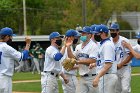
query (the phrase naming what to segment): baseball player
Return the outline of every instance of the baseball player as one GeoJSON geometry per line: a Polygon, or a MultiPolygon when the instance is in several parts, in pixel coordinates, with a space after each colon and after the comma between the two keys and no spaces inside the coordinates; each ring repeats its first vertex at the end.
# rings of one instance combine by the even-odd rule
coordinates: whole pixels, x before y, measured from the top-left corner
{"type": "Polygon", "coordinates": [[[66,78],[62,72],[61,70],[62,66],[61,68],[61,63],[59,62],[63,56],[66,47],[64,46],[61,50],[60,52],[59,49],[62,43],[62,39],[60,39],[64,36],[62,36],[57,32],[52,32],[49,37],[51,44],[46,50],[45,54],[45,58],[44,69],[45,77],[44,75],[42,80],[41,78],[42,89],[42,93],[58,93],[58,84],[57,80],[58,74],[60,74],[64,80],[66,84],[67,82],[68,84],[68,79],[66,79],[66,78]]]}
{"type": "Polygon", "coordinates": [[[140,32],[138,32],[136,37],[137,39],[137,46],[136,44],[133,48],[136,52],[140,53],[140,32]]]}
{"type": "Polygon", "coordinates": [[[96,34],[94,36],[95,40],[99,42],[101,39],[100,46],[98,54],[98,60],[96,66],[97,64],[97,74],[94,80],[93,81],[93,87],[97,87],[99,84],[99,93],[115,93],[115,88],[117,80],[116,71],[117,73],[117,66],[115,60],[115,49],[114,45],[110,40],[108,37],[109,30],[108,29],[105,25],[101,25],[97,27],[96,34]]]}
{"type": "Polygon", "coordinates": [[[21,53],[16,50],[10,46],[6,44],[8,43],[6,42],[12,42],[13,30],[11,28],[7,27],[3,28],[0,30],[0,93],[12,93],[12,78],[14,70],[14,61],[20,61],[18,62],[26,60],[28,57],[28,53],[29,53],[28,51],[30,46],[31,40],[31,39],[32,38],[28,37],[25,38],[26,46],[23,52],[21,53]]]}
{"type": "Polygon", "coordinates": [[[132,54],[130,54],[130,52],[127,48],[123,47],[122,42],[123,41],[129,42],[130,41],[126,38],[119,35],[119,29],[120,29],[118,24],[116,23],[112,23],[110,27],[110,30],[111,34],[110,32],[111,37],[111,41],[114,43],[115,47],[116,57],[115,59],[117,63],[117,67],[118,69],[117,74],[118,78],[116,90],[116,93],[130,93],[131,91],[130,83],[131,79],[131,70],[130,61],[132,58],[132,54]]]}
{"type": "MultiPolygon", "coordinates": [[[[66,93],[75,93],[76,91],[77,77],[76,78],[77,73],[77,69],[78,67],[76,64],[73,69],[69,71],[66,71],[63,67],[63,72],[67,77],[69,79],[69,83],[67,84],[66,85],[63,80],[62,78],[62,82],[63,92],[66,93]]],[[[73,42],[73,44],[77,44],[78,40],[78,38],[81,36],[77,34],[79,33],[76,32],[76,30],[71,29],[67,31],[65,35],[67,37],[65,38],[70,38],[73,42]]],[[[66,47],[65,53],[62,59],[60,60],[62,61],[67,58],[68,58],[67,52],[67,48],[66,47]]],[[[73,53],[73,46],[71,46],[71,49],[73,53]]]]}
{"type": "Polygon", "coordinates": [[[133,55],[136,59],[140,59],[140,31],[136,37],[138,39],[137,42],[138,44],[137,45],[133,47],[128,43],[124,41],[123,42],[123,46],[129,49],[133,55]]]}
{"type": "MultiPolygon", "coordinates": [[[[95,24],[90,26],[92,34],[91,40],[96,43],[99,48],[100,46],[100,42],[97,42],[94,38],[95,32],[96,34],[97,26],[100,26],[95,24]]],[[[96,63],[93,63],[89,65],[89,68],[93,68],[93,66],[96,70],[96,63]]]]}
{"type": "Polygon", "coordinates": [[[78,88],[76,88],[76,93],[97,93],[97,89],[92,86],[92,80],[96,74],[96,69],[92,68],[94,69],[89,69],[89,64],[97,62],[96,61],[98,48],[96,44],[91,40],[91,36],[92,36],[91,30],[89,26],[84,26],[86,27],[83,27],[82,31],[78,31],[81,33],[80,41],[81,39],[82,43],[76,46],[76,48],[73,54],[70,47],[72,43],[72,40],[70,39],[68,39],[67,43],[66,43],[68,55],[69,58],[76,58],[78,60],[77,63],[79,66],[79,73],[81,77],[80,78],[78,82],[78,88]]]}

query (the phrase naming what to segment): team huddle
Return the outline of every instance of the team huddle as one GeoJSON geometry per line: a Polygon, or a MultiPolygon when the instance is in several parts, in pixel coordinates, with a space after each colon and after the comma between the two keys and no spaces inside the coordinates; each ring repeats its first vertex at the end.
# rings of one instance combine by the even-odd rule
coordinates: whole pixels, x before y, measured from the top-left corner
{"type": "MultiPolygon", "coordinates": [[[[128,39],[124,37],[119,35],[120,26],[116,23],[112,23],[110,27],[102,24],[100,25],[96,25],[86,26],[79,30],[78,31],[73,29],[67,30],[65,34],[65,37],[61,35],[57,32],[53,32],[49,35],[49,39],[52,44],[46,49],[45,56],[44,69],[41,73],[41,85],[42,89],[41,93],[58,93],[58,84],[57,80],[58,76],[61,79],[62,83],[63,92],[66,93],[131,93],[131,88],[130,84],[131,80],[131,65],[130,65],[132,57],[135,56],[135,53],[131,47],[128,39]],[[78,72],[78,77],[76,76],[78,72]]],[[[12,36],[13,36],[13,32],[11,28],[6,27],[0,30],[0,93],[12,93],[12,78],[14,66],[14,60],[20,61],[24,60],[28,58],[29,50],[31,42],[31,37],[25,37],[26,45],[25,50],[21,53],[17,51],[13,48],[9,46],[6,42],[11,42],[12,36]]],[[[136,49],[140,51],[140,48],[136,49]]],[[[140,36],[137,37],[140,38],[140,36]]]]}
{"type": "Polygon", "coordinates": [[[130,83],[131,79],[131,65],[130,67],[131,60],[133,56],[129,50],[129,49],[124,47],[125,42],[126,43],[130,43],[128,39],[124,37],[119,35],[119,25],[116,23],[112,23],[110,27],[109,28],[105,25],[102,24],[100,25],[85,26],[85,27],[77,32],[76,30],[71,29],[66,32],[64,39],[58,32],[54,32],[50,34],[50,38],[51,45],[46,49],[45,58],[44,71],[42,74],[41,85],[42,83],[42,93],[58,93],[58,89],[57,76],[60,75],[60,79],[62,80],[62,85],[64,93],[130,93],[131,91],[130,83]],[[69,62],[75,58],[76,62],[71,62],[75,64],[73,65],[72,66],[69,62]],[[77,73],[77,69],[78,70],[79,78],[76,77],[77,73]],[[79,40],[82,41],[78,44],[77,44],[79,40]],[[109,36],[110,33],[110,38],[109,36]]]}

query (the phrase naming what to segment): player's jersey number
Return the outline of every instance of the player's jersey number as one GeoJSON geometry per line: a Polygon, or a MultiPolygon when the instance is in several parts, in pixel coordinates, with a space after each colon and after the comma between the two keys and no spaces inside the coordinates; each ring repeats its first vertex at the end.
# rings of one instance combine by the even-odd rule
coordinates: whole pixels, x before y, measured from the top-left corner
{"type": "Polygon", "coordinates": [[[122,51],[120,54],[120,58],[123,58],[124,54],[122,51]]]}
{"type": "Polygon", "coordinates": [[[2,52],[0,52],[0,63],[1,65],[1,60],[2,52]]]}
{"type": "Polygon", "coordinates": [[[101,60],[98,60],[97,62],[97,66],[100,66],[101,64],[101,60]]]}

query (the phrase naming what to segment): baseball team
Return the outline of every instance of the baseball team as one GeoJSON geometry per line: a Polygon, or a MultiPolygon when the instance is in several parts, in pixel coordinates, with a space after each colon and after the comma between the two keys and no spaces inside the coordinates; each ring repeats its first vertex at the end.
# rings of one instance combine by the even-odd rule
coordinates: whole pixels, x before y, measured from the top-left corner
{"type": "MultiPolygon", "coordinates": [[[[66,30],[65,36],[61,35],[57,32],[53,32],[49,35],[49,39],[51,44],[46,50],[45,55],[45,59],[43,72],[41,72],[41,85],[42,89],[41,93],[58,93],[59,86],[57,80],[58,76],[62,82],[63,93],[131,93],[131,64],[130,66],[132,57],[140,58],[140,44],[140,33],[136,36],[138,43],[136,46],[132,47],[130,44],[128,39],[120,35],[120,28],[118,23],[113,23],[108,27],[103,24],[97,25],[95,24],[90,26],[86,26],[81,29],[76,30],[72,29],[66,30]],[[76,59],[76,63],[73,68],[68,71],[62,66],[63,61],[68,58],[72,58],[76,59]]],[[[5,27],[0,30],[0,93],[12,93],[12,80],[14,65],[14,60],[19,61],[17,62],[24,61],[29,55],[29,50],[31,42],[31,37],[25,37],[26,47],[22,53],[9,46],[7,43],[12,41],[13,31],[11,28],[5,27]]]]}

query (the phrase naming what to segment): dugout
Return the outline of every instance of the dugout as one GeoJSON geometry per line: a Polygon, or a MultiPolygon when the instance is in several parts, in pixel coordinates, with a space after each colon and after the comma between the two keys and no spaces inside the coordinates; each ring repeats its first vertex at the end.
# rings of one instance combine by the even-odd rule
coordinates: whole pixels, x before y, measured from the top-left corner
{"type": "MultiPolygon", "coordinates": [[[[49,36],[50,35],[43,35],[39,36],[35,35],[37,36],[30,36],[32,41],[31,44],[31,49],[32,47],[32,46],[36,44],[37,43],[39,43],[44,50],[50,45],[49,36]]],[[[21,47],[25,46],[25,36],[15,36],[14,38],[13,36],[13,41],[10,45],[16,49],[18,49],[18,46],[22,46],[21,47]]]]}

